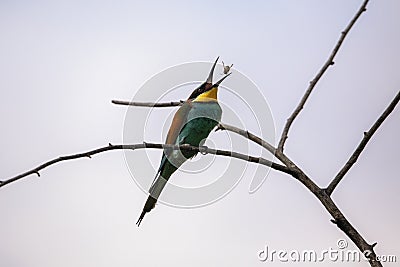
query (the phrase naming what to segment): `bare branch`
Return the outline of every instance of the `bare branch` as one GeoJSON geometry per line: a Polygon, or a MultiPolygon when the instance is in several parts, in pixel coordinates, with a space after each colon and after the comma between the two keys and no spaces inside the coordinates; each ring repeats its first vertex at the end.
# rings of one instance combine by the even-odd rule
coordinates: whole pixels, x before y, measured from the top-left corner
{"type": "Polygon", "coordinates": [[[331,195],[336,187],[340,182],[346,174],[355,163],[362,152],[373,135],[380,126],[384,121],[390,114],[394,109],[398,103],[400,99],[400,91],[399,91],[388,107],[385,110],[373,125],[367,132],[364,132],[364,136],[358,146],[349,159],[339,172],[331,182],[326,189],[327,195],[331,195]]]}
{"type": "Polygon", "coordinates": [[[277,150],[273,150],[274,148],[264,140],[244,130],[224,124],[220,124],[217,129],[232,131],[264,147],[269,151],[274,151],[277,158],[291,170],[293,170],[292,176],[304,185],[309,191],[313,193],[318,200],[322,203],[325,208],[333,218],[332,222],[350,238],[360,250],[362,252],[369,251],[369,262],[371,266],[378,267],[382,266],[380,262],[376,260],[376,255],[374,251],[375,243],[370,245],[352,225],[347,219],[324,189],[319,187],[290,159],[281,151],[277,150]]]}
{"type": "Polygon", "coordinates": [[[309,86],[306,91],[300,102],[294,111],[291,115],[287,120],[283,130],[281,136],[278,146],[278,150],[283,151],[285,143],[288,137],[288,133],[290,128],[292,124],[303,108],[306,102],[313,90],[317,83],[329,67],[334,64],[334,59],[345,38],[357,20],[366,9],[367,4],[370,0],[365,0],[353,18],[342,33],[339,39],[330,55],[328,59],[317,74],[314,79],[310,82],[309,86]]]}
{"type": "Polygon", "coordinates": [[[185,102],[182,100],[178,101],[174,102],[175,101],[167,102],[156,103],[150,102],[133,102],[117,100],[113,100],[111,101],[113,104],[120,105],[134,106],[147,107],[171,107],[180,106],[185,102]]]}
{"type": "Polygon", "coordinates": [[[370,245],[352,225],[347,219],[334,202],[330,196],[325,190],[319,187],[290,159],[281,151],[276,150],[268,143],[255,135],[236,127],[224,124],[220,124],[217,129],[232,131],[264,147],[272,153],[275,152],[275,156],[290,169],[294,171],[292,176],[302,183],[308,190],[314,194],[333,218],[331,221],[351,239],[360,250],[362,252],[369,251],[369,262],[371,266],[377,267],[382,266],[380,262],[376,260],[376,255],[374,251],[375,244],[370,245]]]}
{"type": "Polygon", "coordinates": [[[253,134],[246,130],[241,129],[231,125],[225,124],[220,123],[217,127],[215,131],[221,130],[225,130],[233,132],[238,134],[258,144],[268,150],[271,154],[275,154],[276,150],[276,148],[271,145],[271,144],[259,137],[253,134]]]}
{"type": "Polygon", "coordinates": [[[195,147],[196,146],[180,145],[182,146],[148,143],[140,143],[142,144],[120,145],[115,145],[109,144],[103,147],[86,152],[65,156],[61,156],[52,160],[46,162],[40,165],[35,168],[23,173],[16,176],[0,182],[0,188],[6,185],[21,179],[27,176],[32,174],[36,174],[40,177],[39,172],[45,168],[62,161],[88,157],[104,152],[114,150],[132,150],[150,148],[158,149],[169,148],[177,150],[187,150],[199,152],[204,155],[207,154],[212,154],[229,157],[235,158],[254,163],[256,163],[270,167],[274,169],[292,175],[294,171],[287,167],[273,162],[261,157],[256,157],[236,152],[216,149],[209,148],[205,146],[195,147]]]}

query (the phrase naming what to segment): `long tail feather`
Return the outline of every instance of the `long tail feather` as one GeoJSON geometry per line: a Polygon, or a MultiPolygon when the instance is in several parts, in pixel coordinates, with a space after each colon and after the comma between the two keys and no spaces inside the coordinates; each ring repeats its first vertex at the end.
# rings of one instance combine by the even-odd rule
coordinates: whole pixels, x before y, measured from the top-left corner
{"type": "Polygon", "coordinates": [[[145,215],[153,209],[163,189],[167,183],[168,180],[172,173],[175,172],[178,167],[175,166],[170,163],[169,162],[164,153],[162,160],[159,170],[156,177],[151,186],[149,190],[150,195],[149,195],[142,212],[136,224],[139,226],[141,223],[145,215]],[[167,178],[165,178],[160,174],[162,174],[167,178]]]}
{"type": "Polygon", "coordinates": [[[142,212],[137,222],[136,223],[137,226],[139,227],[146,213],[150,212],[154,207],[157,201],[157,199],[156,199],[150,195],[147,200],[145,204],[142,212]]]}

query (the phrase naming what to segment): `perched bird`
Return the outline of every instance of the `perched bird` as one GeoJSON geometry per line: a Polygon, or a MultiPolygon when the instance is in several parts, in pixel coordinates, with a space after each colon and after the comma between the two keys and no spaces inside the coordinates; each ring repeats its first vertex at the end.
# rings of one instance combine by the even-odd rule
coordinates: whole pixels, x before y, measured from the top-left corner
{"type": "Polygon", "coordinates": [[[223,74],[228,74],[230,70],[233,66],[233,64],[232,64],[229,66],[224,64],[223,60],[222,62],[223,66],[223,74]]]}
{"type": "MultiPolygon", "coordinates": [[[[187,144],[193,146],[199,146],[203,145],[206,139],[214,127],[220,122],[222,111],[217,99],[218,87],[223,80],[231,74],[227,74],[216,83],[212,84],[213,73],[218,60],[217,58],[206,81],[193,91],[189,97],[177,111],[174,116],[166,139],[166,144],[179,145],[187,144]]],[[[139,226],[145,215],[153,209],[161,192],[172,174],[187,160],[194,157],[198,152],[192,151],[184,151],[169,149],[164,149],[160,165],[155,178],[149,190],[149,195],[142,212],[136,224],[139,226]]]]}

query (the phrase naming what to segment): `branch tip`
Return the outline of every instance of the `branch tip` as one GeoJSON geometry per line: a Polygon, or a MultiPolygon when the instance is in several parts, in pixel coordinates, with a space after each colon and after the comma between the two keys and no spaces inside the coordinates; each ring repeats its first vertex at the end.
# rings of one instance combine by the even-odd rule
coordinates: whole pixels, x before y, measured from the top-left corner
{"type": "Polygon", "coordinates": [[[331,195],[337,186],[350,169],[355,163],[359,157],[374,134],[382,124],[395,108],[400,100],[400,90],[392,101],[378,118],[368,131],[362,133],[364,136],[353,153],[345,164],[332,180],[328,186],[325,191],[329,195],[331,195]]]}
{"type": "Polygon", "coordinates": [[[38,171],[34,171],[35,174],[39,177],[40,177],[40,173],[38,171]]]}

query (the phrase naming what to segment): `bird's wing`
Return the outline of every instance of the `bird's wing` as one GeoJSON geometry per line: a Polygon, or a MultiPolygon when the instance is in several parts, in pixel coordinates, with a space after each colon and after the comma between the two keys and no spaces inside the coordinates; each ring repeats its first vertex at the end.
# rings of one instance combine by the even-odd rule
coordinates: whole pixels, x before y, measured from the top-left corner
{"type": "Polygon", "coordinates": [[[191,101],[186,101],[178,110],[175,114],[168,132],[166,140],[166,144],[175,144],[177,138],[184,125],[186,124],[187,120],[188,114],[192,107],[191,101]]]}
{"type": "MultiPolygon", "coordinates": [[[[192,107],[192,105],[191,101],[186,101],[177,111],[174,116],[171,125],[167,134],[166,142],[164,143],[168,144],[172,144],[171,145],[175,144],[180,132],[186,123],[187,121],[188,114],[192,107]]],[[[164,166],[167,160],[167,155],[173,150],[164,149],[164,150],[159,168],[156,175],[156,178],[158,174],[162,172],[164,166]]]]}

